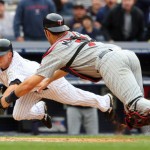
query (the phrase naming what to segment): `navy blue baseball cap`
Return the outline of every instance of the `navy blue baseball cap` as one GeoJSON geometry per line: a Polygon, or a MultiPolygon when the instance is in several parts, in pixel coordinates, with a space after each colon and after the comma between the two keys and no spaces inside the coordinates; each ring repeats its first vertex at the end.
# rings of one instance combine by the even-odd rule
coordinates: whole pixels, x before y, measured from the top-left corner
{"type": "Polygon", "coordinates": [[[5,39],[0,39],[0,56],[1,56],[5,55],[8,51],[12,50],[12,44],[9,40],[5,39]]]}
{"type": "Polygon", "coordinates": [[[49,14],[44,18],[43,23],[43,27],[50,31],[51,32],[55,32],[53,33],[58,32],[58,33],[61,32],[68,31],[70,28],[66,25],[64,23],[64,18],[60,15],[55,13],[51,13],[49,14]]]}

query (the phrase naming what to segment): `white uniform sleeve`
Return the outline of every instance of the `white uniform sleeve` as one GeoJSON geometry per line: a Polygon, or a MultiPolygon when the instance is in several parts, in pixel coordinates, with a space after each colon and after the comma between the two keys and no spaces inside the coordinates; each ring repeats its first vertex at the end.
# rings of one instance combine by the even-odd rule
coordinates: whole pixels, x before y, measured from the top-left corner
{"type": "Polygon", "coordinates": [[[7,71],[8,83],[9,84],[16,79],[20,80],[22,83],[26,78],[26,76],[21,75],[17,70],[15,71],[12,69],[10,69],[7,71]]]}

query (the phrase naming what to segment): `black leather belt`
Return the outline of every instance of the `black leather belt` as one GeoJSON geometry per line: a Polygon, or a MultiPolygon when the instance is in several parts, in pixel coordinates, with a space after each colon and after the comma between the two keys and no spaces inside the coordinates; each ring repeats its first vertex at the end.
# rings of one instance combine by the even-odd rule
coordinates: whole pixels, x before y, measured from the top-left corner
{"type": "Polygon", "coordinates": [[[110,49],[103,51],[99,56],[99,58],[101,58],[106,54],[109,52],[114,51],[110,49]]]}

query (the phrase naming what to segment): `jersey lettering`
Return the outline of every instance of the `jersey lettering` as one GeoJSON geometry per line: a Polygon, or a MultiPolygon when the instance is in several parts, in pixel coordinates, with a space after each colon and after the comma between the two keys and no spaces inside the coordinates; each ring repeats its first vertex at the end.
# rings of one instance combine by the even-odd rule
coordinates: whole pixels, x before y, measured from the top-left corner
{"type": "Polygon", "coordinates": [[[71,43],[71,40],[65,40],[61,43],[64,45],[67,45],[71,43]]]}

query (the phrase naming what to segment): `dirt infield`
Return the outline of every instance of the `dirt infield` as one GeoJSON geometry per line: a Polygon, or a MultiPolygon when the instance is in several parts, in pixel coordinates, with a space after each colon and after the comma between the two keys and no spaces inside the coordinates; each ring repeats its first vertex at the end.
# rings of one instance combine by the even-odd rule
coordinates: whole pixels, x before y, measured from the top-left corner
{"type": "Polygon", "coordinates": [[[82,143],[86,142],[91,143],[95,142],[100,143],[100,142],[104,143],[109,142],[133,142],[136,140],[131,138],[126,139],[122,138],[114,138],[116,137],[112,138],[45,138],[35,137],[31,138],[15,137],[0,137],[0,142],[5,141],[11,141],[9,142],[18,141],[34,142],[77,142],[82,143]]]}

